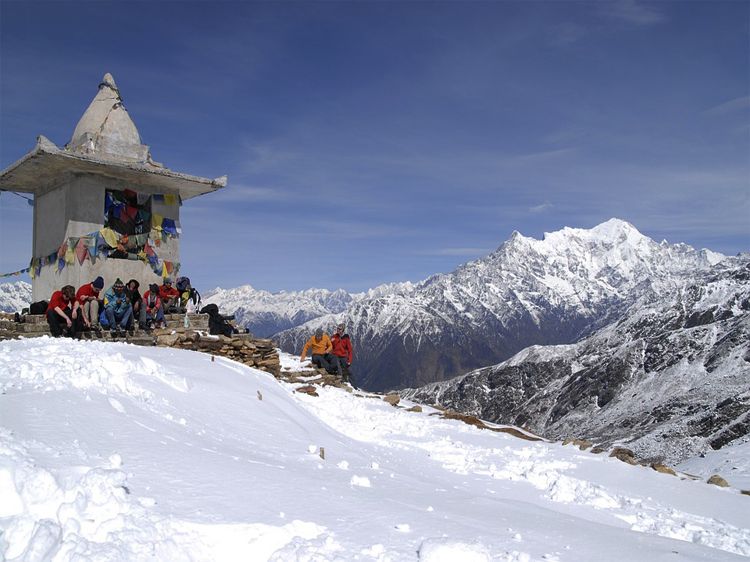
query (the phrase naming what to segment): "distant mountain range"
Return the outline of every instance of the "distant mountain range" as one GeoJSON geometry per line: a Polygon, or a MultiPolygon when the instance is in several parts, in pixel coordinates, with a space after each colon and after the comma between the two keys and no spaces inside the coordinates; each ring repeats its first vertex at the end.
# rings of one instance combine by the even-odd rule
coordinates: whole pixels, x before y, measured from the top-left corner
{"type": "Polygon", "coordinates": [[[443,380],[507,359],[528,345],[570,344],[617,320],[640,297],[673,291],[687,274],[708,269],[726,257],[706,250],[698,251],[684,244],[658,243],[643,235],[625,221],[612,219],[589,230],[568,228],[548,234],[541,240],[525,237],[516,232],[494,252],[485,257],[466,264],[451,273],[435,275],[405,291],[353,299],[344,311],[315,318],[275,336],[286,351],[298,351],[311,332],[318,326],[328,329],[338,321],[344,321],[355,345],[356,375],[365,388],[377,390],[412,387],[443,380]]]}
{"type": "Polygon", "coordinates": [[[726,259],[710,269],[691,272],[672,281],[670,291],[640,291],[640,297],[628,307],[620,319],[575,344],[529,347],[503,363],[477,370],[455,379],[401,392],[416,401],[439,404],[492,421],[522,425],[551,438],[581,437],[605,444],[624,443],[642,457],[676,463],[750,434],[750,256],[726,259]]]}
{"type": "MultiPolygon", "coordinates": [[[[448,273],[435,275],[421,282],[384,285],[359,294],[321,289],[273,293],[248,286],[227,290],[218,288],[204,293],[204,304],[212,302],[260,337],[274,337],[285,351],[298,352],[317,326],[329,330],[344,321],[355,346],[354,374],[359,385],[372,390],[403,389],[404,394],[417,400],[439,404],[492,421],[524,425],[549,437],[585,437],[602,443],[627,442],[642,456],[675,462],[750,435],[750,253],[730,258],[714,252],[649,239],[624,220],[612,219],[591,229],[565,228],[538,240],[515,233],[494,252],[448,273]]],[[[18,310],[32,298],[28,283],[0,284],[0,310],[18,310]]]]}
{"type": "Polygon", "coordinates": [[[0,284],[0,312],[19,312],[24,308],[28,307],[32,299],[32,288],[30,284],[22,281],[0,284]]]}
{"type": "Polygon", "coordinates": [[[203,296],[203,304],[216,303],[224,314],[234,314],[237,322],[259,337],[269,337],[280,332],[303,324],[313,319],[337,314],[343,312],[355,302],[360,300],[376,298],[384,294],[396,294],[410,292],[413,288],[413,284],[407,282],[383,285],[362,293],[349,293],[341,289],[333,291],[325,289],[309,289],[301,291],[284,291],[273,293],[263,290],[256,289],[249,285],[227,290],[219,288],[206,292],[203,296]]]}

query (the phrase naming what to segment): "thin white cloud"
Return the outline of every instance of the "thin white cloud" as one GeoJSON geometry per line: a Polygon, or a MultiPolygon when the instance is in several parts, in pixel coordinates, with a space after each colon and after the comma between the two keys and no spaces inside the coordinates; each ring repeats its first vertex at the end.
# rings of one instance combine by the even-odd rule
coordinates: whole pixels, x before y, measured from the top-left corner
{"type": "Polygon", "coordinates": [[[631,24],[641,26],[648,26],[657,24],[665,20],[664,15],[654,7],[640,3],[635,0],[620,0],[613,2],[603,2],[599,5],[607,17],[625,22],[631,24]]]}
{"type": "Polygon", "coordinates": [[[289,194],[283,188],[273,187],[257,186],[241,184],[235,184],[230,182],[226,188],[217,193],[217,199],[224,203],[231,201],[236,202],[267,201],[281,201],[289,198],[289,194]]]}
{"type": "Polygon", "coordinates": [[[547,201],[543,203],[535,206],[530,207],[529,210],[530,213],[540,213],[544,212],[553,208],[554,206],[553,204],[547,201]]]}
{"type": "Polygon", "coordinates": [[[728,101],[710,108],[704,112],[709,115],[723,115],[745,109],[750,108],[750,96],[745,96],[743,97],[739,97],[728,101]]]}

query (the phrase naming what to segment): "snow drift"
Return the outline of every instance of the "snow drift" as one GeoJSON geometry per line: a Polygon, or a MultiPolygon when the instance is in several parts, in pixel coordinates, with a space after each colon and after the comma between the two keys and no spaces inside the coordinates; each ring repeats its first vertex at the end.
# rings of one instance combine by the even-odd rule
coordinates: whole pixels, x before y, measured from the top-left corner
{"type": "MultiPolygon", "coordinates": [[[[320,387],[318,397],[300,394],[271,376],[223,359],[189,351],[138,347],[122,343],[84,342],[40,338],[0,343],[0,557],[9,560],[450,560],[731,560],[750,553],[749,500],[737,491],[670,476],[557,444],[525,441],[434,416],[391,407],[376,396],[320,387]]],[[[295,361],[284,356],[288,369],[295,361]]]]}

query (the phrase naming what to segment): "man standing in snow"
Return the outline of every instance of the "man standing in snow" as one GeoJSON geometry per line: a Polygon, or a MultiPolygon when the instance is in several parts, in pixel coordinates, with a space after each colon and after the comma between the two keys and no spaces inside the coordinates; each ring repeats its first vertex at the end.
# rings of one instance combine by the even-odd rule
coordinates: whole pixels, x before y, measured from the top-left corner
{"type": "Polygon", "coordinates": [[[308,350],[312,347],[312,363],[317,366],[329,371],[334,367],[332,364],[332,358],[330,354],[332,350],[332,344],[328,335],[323,332],[322,328],[318,328],[315,332],[314,336],[309,338],[303,348],[300,358],[301,362],[305,360],[308,350]]]}
{"type": "Polygon", "coordinates": [[[349,335],[345,333],[345,324],[339,324],[332,338],[331,337],[333,356],[333,365],[337,368],[338,374],[341,378],[343,382],[349,382],[354,386],[349,369],[351,365],[353,352],[352,346],[349,335]]]}

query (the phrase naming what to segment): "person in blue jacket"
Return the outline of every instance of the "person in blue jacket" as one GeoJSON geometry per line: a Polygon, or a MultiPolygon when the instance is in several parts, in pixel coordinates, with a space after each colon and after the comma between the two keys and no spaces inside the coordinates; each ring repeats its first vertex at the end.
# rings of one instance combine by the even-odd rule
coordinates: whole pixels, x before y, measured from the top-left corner
{"type": "Polygon", "coordinates": [[[133,315],[133,311],[131,302],[126,292],[124,283],[118,278],[110,288],[104,293],[104,307],[100,319],[101,324],[113,331],[117,331],[118,327],[122,330],[126,330],[130,328],[133,315]]]}

